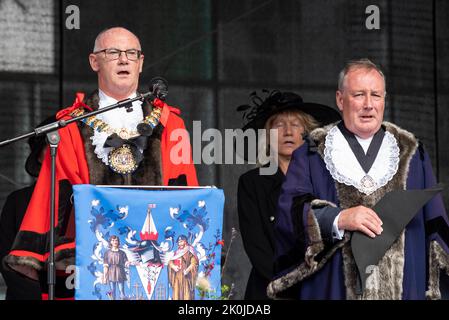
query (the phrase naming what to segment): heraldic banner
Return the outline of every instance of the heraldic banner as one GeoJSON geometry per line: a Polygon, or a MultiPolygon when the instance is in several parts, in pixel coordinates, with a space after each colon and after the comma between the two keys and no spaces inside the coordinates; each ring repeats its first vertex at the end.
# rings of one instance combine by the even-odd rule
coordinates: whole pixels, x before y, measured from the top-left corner
{"type": "Polygon", "coordinates": [[[221,254],[224,195],[222,189],[210,188],[157,191],[107,187],[98,187],[91,185],[75,185],[74,190],[76,225],[76,284],[75,299],[84,300],[182,300],[219,299],[221,295],[221,254]]]}

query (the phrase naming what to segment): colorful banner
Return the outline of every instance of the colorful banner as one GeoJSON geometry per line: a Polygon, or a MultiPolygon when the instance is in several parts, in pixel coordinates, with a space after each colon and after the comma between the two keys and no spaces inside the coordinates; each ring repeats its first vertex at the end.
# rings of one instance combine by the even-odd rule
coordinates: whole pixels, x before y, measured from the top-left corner
{"type": "Polygon", "coordinates": [[[74,190],[76,225],[76,263],[77,271],[75,300],[184,300],[219,299],[221,294],[221,254],[224,195],[222,190],[213,188],[161,191],[142,190],[122,188],[98,187],[91,185],[75,185],[74,190]]]}

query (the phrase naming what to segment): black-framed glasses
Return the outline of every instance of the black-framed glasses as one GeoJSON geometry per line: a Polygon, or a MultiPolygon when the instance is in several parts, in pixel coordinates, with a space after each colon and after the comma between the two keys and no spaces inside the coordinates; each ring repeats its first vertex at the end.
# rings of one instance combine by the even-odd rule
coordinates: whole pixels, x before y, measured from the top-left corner
{"type": "Polygon", "coordinates": [[[110,61],[119,59],[120,56],[122,52],[124,52],[128,60],[135,61],[139,59],[141,57],[142,51],[137,49],[120,50],[115,48],[110,48],[101,50],[92,53],[96,54],[104,52],[103,53],[105,54],[105,58],[110,61]]]}

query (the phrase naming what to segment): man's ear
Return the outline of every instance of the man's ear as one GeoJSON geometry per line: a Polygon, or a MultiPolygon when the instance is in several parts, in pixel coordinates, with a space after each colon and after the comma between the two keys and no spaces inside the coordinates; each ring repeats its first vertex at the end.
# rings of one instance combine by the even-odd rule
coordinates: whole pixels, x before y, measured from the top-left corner
{"type": "Polygon", "coordinates": [[[139,73],[141,73],[143,69],[144,59],[144,55],[142,53],[141,57],[141,61],[140,64],[139,73]]]}
{"type": "Polygon", "coordinates": [[[340,111],[343,112],[343,93],[341,91],[337,90],[336,93],[336,103],[340,111]]]}
{"type": "Polygon", "coordinates": [[[89,62],[91,67],[93,71],[98,72],[99,68],[99,64],[97,59],[97,55],[92,53],[89,56],[89,62]]]}

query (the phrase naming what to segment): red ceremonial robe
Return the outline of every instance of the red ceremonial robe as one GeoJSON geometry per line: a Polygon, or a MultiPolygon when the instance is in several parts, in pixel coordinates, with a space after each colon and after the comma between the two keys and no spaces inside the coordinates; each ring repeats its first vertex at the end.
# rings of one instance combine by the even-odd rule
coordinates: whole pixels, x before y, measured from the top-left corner
{"type": "MultiPolygon", "coordinates": [[[[43,270],[43,267],[49,256],[48,247],[48,236],[50,224],[50,198],[51,160],[49,151],[47,151],[36,186],[11,252],[5,259],[6,263],[15,270],[33,279],[38,279],[38,271],[43,270]]],[[[56,202],[55,231],[56,236],[55,257],[57,264],[61,262],[63,267],[73,263],[75,243],[74,234],[73,215],[68,214],[71,221],[64,220],[60,213],[72,207],[66,198],[62,195],[67,189],[59,191],[65,179],[72,185],[90,183],[88,163],[87,164],[84,142],[77,123],[72,123],[63,128],[59,129],[60,138],[56,161],[56,202]],[[72,262],[63,262],[67,257],[72,262]],[[66,230],[61,236],[61,229],[66,230]]],[[[180,111],[164,103],[160,123],[163,127],[160,139],[160,148],[163,185],[168,185],[170,180],[185,175],[188,186],[197,186],[198,182],[194,165],[192,161],[190,143],[188,134],[184,134],[181,139],[174,134],[175,142],[170,139],[172,132],[177,129],[185,129],[183,120],[179,117],[180,111]],[[171,152],[178,154],[182,151],[189,152],[186,163],[175,164],[170,156],[171,152]]],[[[78,93],[74,104],[70,107],[60,111],[57,115],[58,120],[67,120],[71,118],[70,113],[77,108],[82,107],[90,109],[87,105],[83,103],[84,94],[78,93]]]]}

